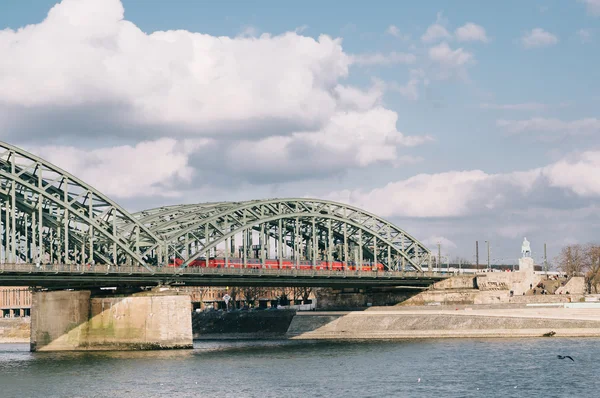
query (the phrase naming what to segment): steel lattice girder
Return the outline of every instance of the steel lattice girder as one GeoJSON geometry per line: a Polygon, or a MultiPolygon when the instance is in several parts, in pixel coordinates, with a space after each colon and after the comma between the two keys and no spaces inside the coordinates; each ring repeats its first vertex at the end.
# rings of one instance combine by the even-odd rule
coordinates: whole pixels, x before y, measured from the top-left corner
{"type": "Polygon", "coordinates": [[[313,260],[320,248],[327,248],[330,261],[333,239],[344,240],[344,261],[348,261],[347,244],[359,246],[361,262],[365,253],[372,259],[379,259],[389,269],[398,269],[400,261],[418,270],[429,259],[430,251],[406,232],[378,217],[355,207],[328,201],[312,199],[276,199],[240,202],[223,202],[168,206],[143,211],[132,215],[101,193],[72,175],[44,160],[12,145],[0,142],[0,220],[4,226],[2,237],[5,249],[5,262],[19,258],[25,261],[37,262],[48,261],[44,256],[66,262],[91,262],[137,265],[165,264],[164,259],[171,251],[184,260],[186,265],[235,236],[253,229],[259,231],[262,237],[274,239],[300,253],[288,235],[304,240],[314,253],[313,260]],[[190,243],[194,244],[194,253],[190,249],[190,243]]]}
{"type": "MultiPolygon", "coordinates": [[[[397,268],[397,262],[403,260],[411,267],[421,271],[421,265],[429,259],[430,251],[416,239],[394,225],[366,211],[350,206],[325,200],[293,198],[243,202],[229,202],[174,206],[143,211],[134,215],[157,235],[168,247],[161,250],[171,252],[185,260],[184,265],[202,256],[235,235],[250,229],[259,230],[261,225],[267,225],[269,235],[275,239],[282,231],[276,231],[280,219],[287,230],[297,220],[301,224],[297,231],[303,237],[310,236],[311,224],[319,231],[332,230],[332,235],[339,240],[344,234],[345,227],[348,242],[356,244],[362,243],[362,248],[370,257],[374,257],[374,251],[381,254],[379,258],[389,269],[397,268]],[[388,264],[390,257],[387,253],[388,248],[397,261],[388,264]],[[190,244],[194,244],[197,251],[191,255],[190,244]]],[[[321,247],[328,244],[323,242],[323,234],[319,234],[315,243],[321,247]]],[[[157,249],[152,246],[149,250],[157,249]]]]}
{"type": "Polygon", "coordinates": [[[0,141],[0,197],[4,203],[3,209],[8,219],[4,219],[5,231],[4,246],[9,247],[12,260],[18,257],[38,262],[43,261],[43,253],[52,256],[53,245],[57,250],[56,257],[68,263],[72,257],[81,259],[98,260],[115,264],[130,263],[145,265],[146,261],[141,254],[142,247],[157,245],[158,239],[155,234],[109,198],[74,176],[44,160],[12,145],[0,141]],[[127,229],[119,228],[127,224],[127,229]],[[24,248],[21,242],[25,239],[24,248]]]}

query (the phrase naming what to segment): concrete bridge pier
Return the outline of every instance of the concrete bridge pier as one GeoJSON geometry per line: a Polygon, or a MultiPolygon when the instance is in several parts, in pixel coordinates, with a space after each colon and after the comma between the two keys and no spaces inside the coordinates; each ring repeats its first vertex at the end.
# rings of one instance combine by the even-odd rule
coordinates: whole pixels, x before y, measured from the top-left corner
{"type": "Polygon", "coordinates": [[[95,296],[88,290],[81,291],[39,291],[32,294],[30,351],[60,351],[181,349],[192,348],[193,344],[190,297],[169,292],[145,292],[127,295],[111,295],[95,296]]]}

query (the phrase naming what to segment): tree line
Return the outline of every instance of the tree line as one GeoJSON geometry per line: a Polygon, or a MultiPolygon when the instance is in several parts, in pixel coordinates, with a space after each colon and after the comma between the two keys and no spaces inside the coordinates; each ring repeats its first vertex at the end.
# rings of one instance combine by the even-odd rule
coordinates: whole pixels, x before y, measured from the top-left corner
{"type": "Polygon", "coordinates": [[[255,306],[257,300],[268,295],[269,291],[275,290],[277,293],[277,298],[281,305],[285,305],[294,304],[294,301],[298,300],[307,301],[314,289],[310,287],[290,287],[276,288],[254,287],[231,287],[228,294],[231,296],[233,305],[235,307],[237,301],[243,300],[247,305],[251,307],[255,306]]]}
{"type": "Polygon", "coordinates": [[[600,286],[600,244],[589,243],[587,244],[571,244],[564,247],[554,261],[558,269],[564,272],[569,276],[584,276],[587,286],[588,292],[598,293],[600,286]]]}

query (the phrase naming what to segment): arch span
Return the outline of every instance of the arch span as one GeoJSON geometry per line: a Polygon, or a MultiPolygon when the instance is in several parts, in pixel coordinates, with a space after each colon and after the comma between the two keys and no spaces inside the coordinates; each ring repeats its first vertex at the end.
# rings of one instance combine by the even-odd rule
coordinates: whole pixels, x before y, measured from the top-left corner
{"type": "Polygon", "coordinates": [[[161,238],[165,247],[159,250],[169,258],[180,258],[184,267],[190,264],[195,260],[218,256],[228,256],[253,257],[264,262],[268,258],[292,258],[296,260],[319,261],[333,261],[369,263],[382,263],[386,269],[395,270],[410,268],[421,271],[424,263],[428,262],[430,251],[421,243],[409,234],[391,223],[373,214],[352,206],[325,200],[300,198],[286,198],[239,202],[225,202],[152,209],[133,215],[161,238]]]}
{"type": "Polygon", "coordinates": [[[158,241],[157,236],[116,203],[100,192],[69,173],[38,157],[10,144],[0,142],[0,195],[3,230],[4,262],[15,262],[19,260],[40,263],[51,262],[76,263],[95,262],[114,264],[134,264],[147,265],[147,260],[141,254],[144,247],[155,245],[158,241]]]}
{"type": "Polygon", "coordinates": [[[16,262],[81,264],[92,262],[119,265],[164,265],[177,258],[185,267],[200,259],[208,261],[209,257],[244,258],[243,265],[251,258],[264,264],[265,260],[289,258],[297,262],[334,262],[369,264],[381,264],[387,270],[414,269],[422,272],[422,265],[429,262],[430,252],[425,246],[405,231],[373,214],[352,206],[325,200],[301,198],[270,199],[239,202],[219,202],[166,206],[131,214],[100,192],[71,174],[32,154],[9,144],[0,142],[0,212],[2,252],[0,259],[4,262],[16,262]]]}

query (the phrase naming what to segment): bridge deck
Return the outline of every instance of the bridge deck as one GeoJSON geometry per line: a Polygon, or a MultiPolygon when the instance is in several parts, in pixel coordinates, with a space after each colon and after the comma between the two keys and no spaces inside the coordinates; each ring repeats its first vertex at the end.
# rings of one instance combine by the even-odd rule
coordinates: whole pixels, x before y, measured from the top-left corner
{"type": "Polygon", "coordinates": [[[32,264],[0,264],[0,285],[9,286],[27,286],[49,288],[79,288],[125,286],[183,285],[188,286],[254,286],[277,287],[289,286],[308,287],[389,287],[393,286],[426,287],[437,281],[450,277],[450,274],[433,272],[402,272],[317,270],[233,268],[189,268],[122,266],[91,266],[75,264],[36,265],[32,264]]]}

